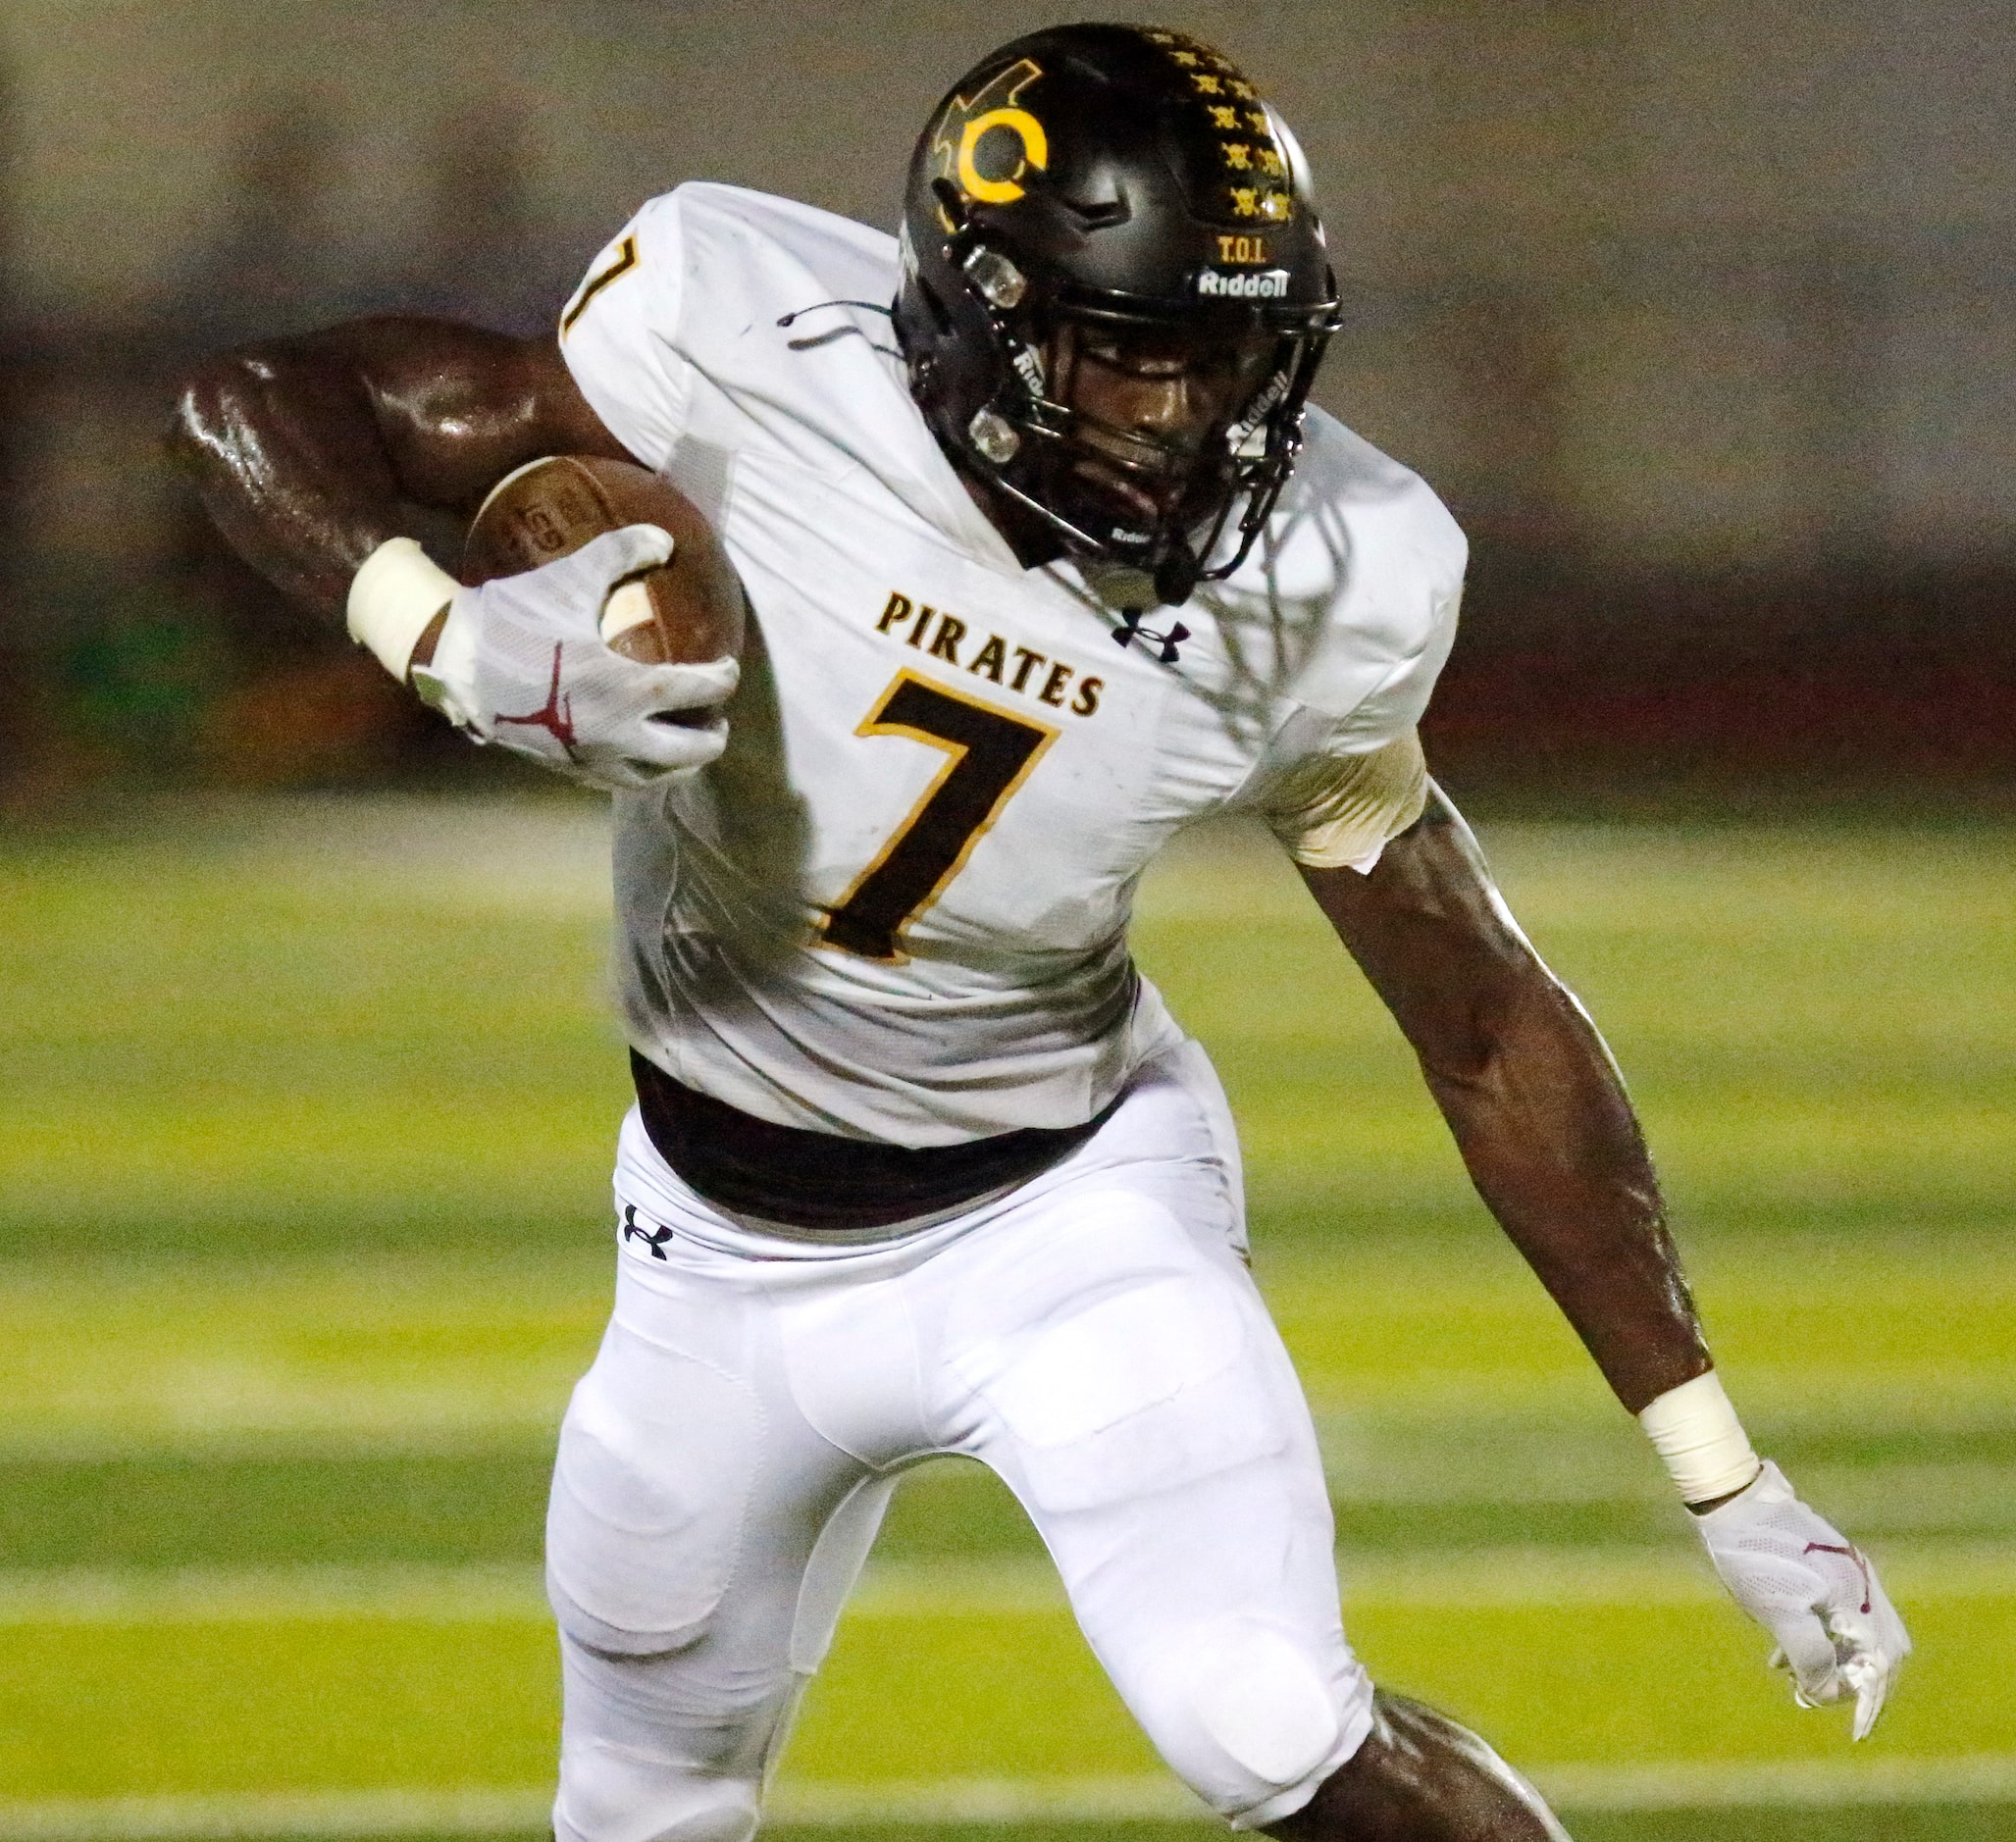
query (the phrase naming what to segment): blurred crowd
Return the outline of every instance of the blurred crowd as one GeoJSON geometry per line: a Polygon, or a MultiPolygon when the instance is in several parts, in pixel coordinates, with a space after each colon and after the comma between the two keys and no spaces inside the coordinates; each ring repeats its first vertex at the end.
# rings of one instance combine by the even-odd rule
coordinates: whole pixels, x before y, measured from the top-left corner
{"type": "MultiPolygon", "coordinates": [[[[1979,119],[1970,72],[1994,52],[1953,43],[1879,96],[1869,72],[1911,37],[1902,10],[1856,0],[1793,80],[1745,75],[1732,0],[1696,0],[1723,39],[1662,50],[1618,9],[1437,9],[1369,8],[1342,92],[1295,75],[1335,9],[1289,4],[1261,20],[1170,5],[1170,23],[1221,36],[1275,91],[1314,155],[1350,308],[1319,396],[1436,484],[1473,536],[1465,634],[1431,721],[1438,762],[1475,780],[1850,781],[1875,775],[2016,782],[2016,218],[1995,173],[2016,169],[2013,130],[1979,119]],[[1738,93],[1757,116],[1716,126],[1738,93]],[[1932,160],[1952,146],[1981,170],[1932,160]]],[[[318,50],[289,65],[272,9],[204,1],[24,0],[0,61],[0,809],[130,781],[284,785],[454,772],[460,746],[342,640],[290,610],[220,544],[158,450],[176,373],[193,354],[367,311],[443,313],[529,334],[548,326],[585,261],[642,195],[688,177],[730,178],[886,219],[909,133],[946,74],[1042,9],[934,9],[928,41],[904,36],[924,10],[878,0],[841,49],[810,23],[649,0],[403,10],[347,0],[317,16],[330,44],[368,25],[384,59],[406,27],[437,73],[482,40],[521,58],[511,81],[425,84],[391,162],[384,108],[318,50]],[[102,201],[76,236],[121,235],[107,163],[141,167],[149,133],[171,154],[196,116],[216,145],[210,180],[166,258],[51,272],[69,170],[102,201]],[[154,89],[125,69],[123,93],[183,112],[153,127],[68,94],[114,55],[162,65],[154,89]],[[206,42],[233,69],[195,117],[186,91],[206,42]]]]}
{"type": "Polygon", "coordinates": [[[209,351],[370,312],[446,314],[528,333],[542,329],[572,282],[571,255],[540,235],[527,197],[522,124],[494,110],[445,115],[423,195],[413,201],[411,246],[375,269],[357,269],[328,221],[340,131],[310,98],[284,97],[248,113],[237,131],[228,210],[209,238],[188,249],[168,283],[107,313],[41,315],[17,300],[0,367],[0,435],[5,438],[0,517],[9,526],[0,662],[17,691],[0,709],[0,758],[16,803],[136,773],[150,779],[260,785],[396,774],[449,755],[448,739],[341,639],[283,601],[221,541],[160,450],[177,378],[189,361],[209,351]]]}

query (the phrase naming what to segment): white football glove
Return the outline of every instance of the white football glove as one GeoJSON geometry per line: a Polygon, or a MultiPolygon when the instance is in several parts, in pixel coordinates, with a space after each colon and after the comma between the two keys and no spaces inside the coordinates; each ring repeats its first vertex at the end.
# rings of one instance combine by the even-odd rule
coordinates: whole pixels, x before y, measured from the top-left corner
{"type": "Polygon", "coordinates": [[[1777,1466],[1765,1460],[1758,1478],[1730,1501],[1694,1518],[1717,1573],[1741,1608],[1770,1631],[1779,1643],[1771,1666],[1790,1669],[1798,1705],[1809,1707],[1835,1702],[1851,1692],[1856,1702],[1851,1737],[1861,1741],[1876,1723],[1896,1671],[1911,1649],[1910,1638],[1867,1559],[1833,1526],[1798,1500],[1777,1466]]]}
{"type": "Polygon", "coordinates": [[[604,605],[615,586],[670,559],[674,539],[654,525],[634,525],[598,537],[564,558],[454,593],[431,662],[410,672],[415,691],[472,736],[521,753],[569,778],[605,790],[636,788],[714,761],[726,745],[724,717],[699,728],[664,721],[665,716],[721,704],[736,691],[740,667],[732,656],[701,664],[646,664],[625,658],[604,643],[599,626],[604,605]]]}

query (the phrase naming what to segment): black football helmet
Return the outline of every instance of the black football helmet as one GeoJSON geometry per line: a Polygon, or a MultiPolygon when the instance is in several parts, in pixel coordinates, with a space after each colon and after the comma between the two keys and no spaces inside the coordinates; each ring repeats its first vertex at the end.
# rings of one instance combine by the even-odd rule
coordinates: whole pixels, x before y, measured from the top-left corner
{"type": "Polygon", "coordinates": [[[911,159],[902,233],[903,276],[894,315],[915,400],[953,462],[1075,560],[1138,581],[1163,602],[1184,602],[1199,581],[1226,577],[1248,554],[1294,465],[1308,391],[1338,316],[1337,292],[1302,154],[1282,122],[1225,57],[1183,33],[1145,26],[1089,23],[1042,30],[1003,46],[970,71],[935,110],[911,159]],[[1179,432],[1103,418],[1078,401],[1088,365],[1145,363],[1154,377],[1183,374],[1195,409],[1179,432]]]}

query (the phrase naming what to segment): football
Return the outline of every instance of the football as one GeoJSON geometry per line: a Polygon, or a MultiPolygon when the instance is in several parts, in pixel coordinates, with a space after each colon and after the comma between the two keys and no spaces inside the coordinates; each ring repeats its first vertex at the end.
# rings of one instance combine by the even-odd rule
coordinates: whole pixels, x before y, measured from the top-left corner
{"type": "MultiPolygon", "coordinates": [[[[538,567],[574,551],[594,537],[631,524],[649,523],[670,532],[676,543],[671,561],[616,588],[603,609],[602,636],[612,649],[644,663],[699,663],[743,651],[745,607],[742,587],[712,529],[698,508],[669,482],[634,463],[591,456],[551,456],[522,466],[494,486],[475,515],[465,541],[461,577],[468,587],[538,567]]],[[[707,720],[712,712],[696,712],[694,721],[707,720]]]]}

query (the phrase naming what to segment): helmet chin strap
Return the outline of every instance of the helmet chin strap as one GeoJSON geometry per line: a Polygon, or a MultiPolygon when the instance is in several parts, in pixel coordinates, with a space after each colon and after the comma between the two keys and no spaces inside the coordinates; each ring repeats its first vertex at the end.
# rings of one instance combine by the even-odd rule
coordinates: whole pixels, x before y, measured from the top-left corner
{"type": "MultiPolygon", "coordinates": [[[[1066,550],[1086,573],[1108,572],[1153,589],[1154,601],[1147,604],[1178,606],[1188,600],[1205,572],[1189,545],[1180,541],[1147,569],[1113,559],[1106,546],[990,466],[987,485],[1038,518],[1065,542],[1066,550]]],[[[1139,627],[1147,607],[1117,607],[1125,626],[1113,636],[1123,645],[1137,636],[1163,642],[1163,662],[1175,660],[1174,642],[1190,636],[1178,625],[1171,640],[1139,627]]]]}
{"type": "MultiPolygon", "coordinates": [[[[967,446],[968,463],[989,488],[1030,514],[1064,543],[1065,549],[1078,563],[1129,578],[1143,587],[1152,586],[1156,603],[1177,606],[1188,600],[1205,574],[1203,563],[1190,544],[1179,537],[1150,563],[1134,564],[1113,556],[1110,546],[1008,479],[1003,468],[974,453],[967,446]]],[[[1124,643],[1132,637],[1143,608],[1130,615],[1127,633],[1114,636],[1124,643]]],[[[1250,533],[1230,567],[1243,560],[1253,540],[1250,533]]],[[[1222,516],[1214,530],[1214,538],[1224,523],[1222,516]]]]}
{"type": "Polygon", "coordinates": [[[1015,486],[998,467],[981,459],[976,467],[969,452],[968,465],[973,467],[989,489],[999,493],[1033,515],[1056,536],[1063,539],[1068,552],[1098,554],[1101,549],[1100,541],[1083,531],[1027,491],[1015,486]]]}

